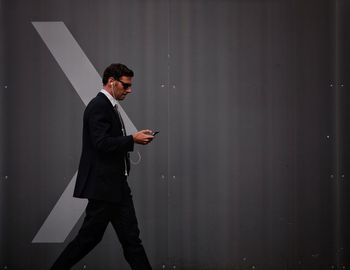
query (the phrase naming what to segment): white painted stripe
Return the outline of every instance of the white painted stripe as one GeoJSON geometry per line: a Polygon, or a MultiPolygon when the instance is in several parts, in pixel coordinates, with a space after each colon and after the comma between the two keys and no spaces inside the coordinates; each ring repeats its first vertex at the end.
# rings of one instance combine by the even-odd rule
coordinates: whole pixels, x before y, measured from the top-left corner
{"type": "Polygon", "coordinates": [[[66,238],[69,234],[81,216],[87,204],[87,200],[84,200],[72,198],[77,172],[68,185],[65,190],[40,229],[32,241],[34,243],[59,243],[64,242],[66,238]]]}

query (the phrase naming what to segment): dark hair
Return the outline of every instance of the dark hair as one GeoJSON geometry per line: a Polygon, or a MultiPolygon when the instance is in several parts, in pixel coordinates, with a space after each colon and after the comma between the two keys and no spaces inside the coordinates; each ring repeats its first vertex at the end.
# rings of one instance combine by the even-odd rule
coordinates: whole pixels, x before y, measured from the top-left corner
{"type": "Polygon", "coordinates": [[[111,77],[112,77],[117,80],[118,80],[123,76],[132,77],[134,76],[134,72],[124,65],[119,63],[117,64],[112,64],[106,68],[103,74],[103,80],[102,78],[103,85],[106,85],[108,83],[108,79],[111,77]]]}

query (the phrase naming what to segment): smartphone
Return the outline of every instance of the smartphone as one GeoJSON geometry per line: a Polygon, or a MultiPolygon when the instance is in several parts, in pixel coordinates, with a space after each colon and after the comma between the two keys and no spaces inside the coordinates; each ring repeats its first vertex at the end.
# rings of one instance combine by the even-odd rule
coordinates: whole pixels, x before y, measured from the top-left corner
{"type": "Polygon", "coordinates": [[[159,133],[159,131],[155,131],[150,135],[154,136],[159,133]]]}

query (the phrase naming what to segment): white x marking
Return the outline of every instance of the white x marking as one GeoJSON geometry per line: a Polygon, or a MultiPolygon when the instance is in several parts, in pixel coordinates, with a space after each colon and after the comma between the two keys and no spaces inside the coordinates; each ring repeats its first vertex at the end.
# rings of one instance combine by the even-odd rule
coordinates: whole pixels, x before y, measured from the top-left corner
{"type": "MultiPolygon", "coordinates": [[[[101,78],[98,73],[63,22],[31,22],[50,51],[64,73],[86,106],[95,95],[97,91],[101,88],[101,78]]],[[[86,200],[76,199],[72,198],[77,173],[75,173],[70,182],[32,241],[34,243],[63,243],[70,232],[81,216],[87,204],[86,200]]],[[[121,106],[118,103],[118,107],[122,116],[128,135],[138,131],[121,106]]]]}

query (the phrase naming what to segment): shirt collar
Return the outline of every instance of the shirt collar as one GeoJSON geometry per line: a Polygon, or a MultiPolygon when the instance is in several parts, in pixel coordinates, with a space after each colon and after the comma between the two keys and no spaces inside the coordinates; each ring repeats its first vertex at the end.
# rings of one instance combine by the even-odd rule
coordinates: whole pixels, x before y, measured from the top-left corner
{"type": "Polygon", "coordinates": [[[100,92],[104,94],[109,100],[114,108],[115,105],[117,105],[117,101],[109,92],[104,89],[100,89],[102,90],[100,92]]]}

